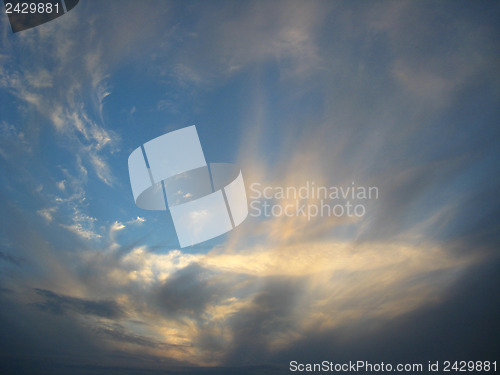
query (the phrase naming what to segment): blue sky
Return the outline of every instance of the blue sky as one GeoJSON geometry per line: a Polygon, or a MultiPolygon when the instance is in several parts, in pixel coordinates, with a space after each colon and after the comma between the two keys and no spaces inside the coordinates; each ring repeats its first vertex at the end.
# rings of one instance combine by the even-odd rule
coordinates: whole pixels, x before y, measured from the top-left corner
{"type": "Polygon", "coordinates": [[[353,360],[420,361],[471,357],[492,360],[498,343],[498,277],[500,160],[498,6],[497,2],[303,2],[287,1],[259,2],[81,1],[70,13],[36,28],[13,34],[4,13],[0,19],[0,187],[2,216],[0,266],[1,362],[5,370],[33,371],[43,362],[50,373],[62,373],[70,363],[76,371],[177,370],[208,367],[217,373],[230,373],[233,365],[248,373],[286,373],[289,361],[353,360]],[[234,231],[196,246],[180,249],[169,213],[142,210],[134,205],[127,168],[128,154],[154,137],[195,123],[207,161],[236,163],[241,167],[248,194],[250,185],[299,187],[309,181],[325,186],[377,186],[380,198],[366,202],[366,215],[361,218],[250,217],[234,231]]]}

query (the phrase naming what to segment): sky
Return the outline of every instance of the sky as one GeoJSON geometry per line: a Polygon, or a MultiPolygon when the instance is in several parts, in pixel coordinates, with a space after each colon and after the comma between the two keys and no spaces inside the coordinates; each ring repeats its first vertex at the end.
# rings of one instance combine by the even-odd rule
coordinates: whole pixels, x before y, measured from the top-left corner
{"type": "MultiPolygon", "coordinates": [[[[73,10],[49,23],[13,34],[4,11],[0,18],[0,370],[4,374],[288,374],[290,361],[303,363],[365,361],[399,364],[449,360],[499,360],[500,334],[500,172],[500,70],[500,5],[494,1],[245,1],[167,1],[81,0],[73,10]],[[364,215],[255,215],[254,209],[241,225],[221,237],[181,249],[169,212],[138,209],[132,196],[127,161],[131,151],[157,136],[195,124],[207,161],[233,163],[241,167],[249,203],[261,204],[255,189],[299,188],[309,183],[326,187],[377,187],[378,196],[358,201],[365,209],[364,215]]],[[[267,201],[282,208],[296,199],[272,197],[267,201]]],[[[300,203],[319,205],[319,197],[308,197],[300,203]]]]}

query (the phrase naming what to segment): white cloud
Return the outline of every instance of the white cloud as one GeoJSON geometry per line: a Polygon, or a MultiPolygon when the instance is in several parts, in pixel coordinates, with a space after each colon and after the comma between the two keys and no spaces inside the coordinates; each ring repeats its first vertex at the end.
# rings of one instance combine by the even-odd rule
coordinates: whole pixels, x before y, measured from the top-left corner
{"type": "Polygon", "coordinates": [[[72,224],[67,224],[61,223],[60,226],[78,235],[85,240],[93,240],[102,238],[101,234],[97,232],[96,228],[97,218],[87,215],[84,209],[83,203],[85,200],[85,193],[80,189],[78,192],[65,199],[56,199],[57,202],[61,204],[65,204],[66,208],[67,209],[73,212],[71,219],[72,224]]]}
{"type": "Polygon", "coordinates": [[[86,225],[83,223],[74,223],[76,224],[68,225],[60,225],[64,228],[76,234],[82,238],[82,239],[89,240],[94,240],[102,237],[102,236],[91,229],[86,225]]]}
{"type": "Polygon", "coordinates": [[[106,161],[95,152],[90,152],[90,161],[98,177],[105,183],[110,186],[113,184],[114,178],[112,172],[111,174],[111,169],[106,161]]]}
{"type": "Polygon", "coordinates": [[[145,221],[146,223],[146,219],[142,217],[139,216],[127,222],[127,224],[135,224],[140,225],[144,223],[145,221]]]}
{"type": "Polygon", "coordinates": [[[149,252],[146,247],[138,247],[125,256],[121,262],[121,264],[126,273],[125,281],[137,283],[143,287],[147,287],[164,281],[168,277],[177,271],[200,259],[201,255],[183,253],[179,250],[173,250],[165,254],[157,254],[149,252]]]}
{"type": "Polygon", "coordinates": [[[125,225],[123,223],[116,221],[112,224],[112,225],[110,229],[112,231],[119,231],[125,228],[125,225]]]}
{"type": "Polygon", "coordinates": [[[52,208],[48,208],[42,209],[37,211],[38,214],[44,218],[48,222],[52,222],[53,218],[53,214],[56,210],[58,208],[54,207],[50,207],[52,208]]]}

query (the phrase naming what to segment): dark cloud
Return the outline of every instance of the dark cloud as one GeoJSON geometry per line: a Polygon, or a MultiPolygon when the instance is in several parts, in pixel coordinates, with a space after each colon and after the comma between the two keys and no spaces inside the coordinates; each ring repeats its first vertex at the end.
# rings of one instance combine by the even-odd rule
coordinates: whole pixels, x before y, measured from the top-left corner
{"type": "Polygon", "coordinates": [[[85,328],[80,326],[71,315],[60,315],[46,314],[24,302],[26,296],[13,292],[6,294],[0,294],[0,301],[2,308],[0,312],[0,373],[5,374],[27,374],[58,373],[51,370],[62,364],[81,364],[91,358],[93,362],[103,360],[102,347],[85,328]]]}
{"type": "Polygon", "coordinates": [[[251,278],[247,275],[240,275],[229,272],[220,272],[200,266],[199,264],[192,264],[174,273],[168,278],[163,285],[159,287],[155,295],[158,304],[164,313],[169,316],[179,316],[185,314],[193,317],[200,318],[208,304],[215,304],[231,296],[233,287],[246,280],[251,278]]]}
{"type": "Polygon", "coordinates": [[[80,375],[129,374],[133,375],[152,374],[176,374],[183,375],[208,374],[234,374],[253,375],[280,374],[276,366],[220,367],[197,367],[169,358],[161,358],[144,354],[124,353],[103,344],[103,339],[142,346],[158,348],[166,348],[165,344],[127,331],[124,327],[116,323],[91,329],[82,325],[69,314],[47,314],[22,302],[21,296],[13,292],[0,294],[0,333],[0,373],[8,375],[48,375],[64,375],[69,374],[80,375]]]}
{"type": "Polygon", "coordinates": [[[164,374],[167,368],[186,367],[185,363],[166,358],[161,359],[145,354],[124,353],[110,348],[105,342],[104,338],[144,346],[162,344],[137,335],[131,335],[118,324],[114,324],[99,331],[99,327],[93,327],[83,323],[73,314],[48,314],[23,301],[27,296],[13,292],[0,294],[0,357],[0,374],[52,374],[56,375],[71,374],[116,374],[120,373],[143,374],[164,374]]]}
{"type": "Polygon", "coordinates": [[[250,306],[239,311],[232,316],[228,322],[232,332],[231,348],[226,354],[226,364],[244,364],[265,363],[261,360],[265,358],[270,349],[269,343],[285,332],[293,332],[296,328],[299,297],[303,295],[306,282],[305,278],[297,277],[271,277],[261,281],[265,283],[254,297],[250,306]]]}
{"type": "Polygon", "coordinates": [[[24,259],[19,257],[13,256],[7,253],[0,251],[0,260],[19,266],[24,262],[24,259]]]}
{"type": "Polygon", "coordinates": [[[270,342],[284,333],[295,329],[296,320],[300,315],[300,301],[304,294],[304,289],[307,284],[307,277],[265,277],[257,279],[253,276],[209,269],[194,263],[169,277],[154,296],[164,315],[173,318],[182,320],[186,317],[195,318],[198,330],[194,344],[207,353],[222,355],[227,365],[248,365],[258,362],[269,349],[270,342]],[[249,305],[230,314],[221,321],[211,321],[209,310],[215,306],[222,306],[229,297],[249,301],[249,305]],[[224,325],[231,337],[229,341],[220,334],[219,324],[224,325]]]}
{"type": "Polygon", "coordinates": [[[433,303],[393,319],[379,320],[360,319],[354,323],[325,331],[312,331],[305,334],[304,338],[295,342],[288,348],[272,355],[265,356],[261,360],[265,362],[284,363],[294,360],[305,362],[312,361],[332,360],[338,362],[353,360],[366,360],[374,362],[408,363],[426,363],[430,360],[496,360],[500,343],[500,324],[498,318],[500,314],[500,303],[496,297],[500,292],[500,258],[492,262],[483,263],[472,268],[462,275],[461,280],[448,290],[443,297],[433,303]]]}
{"type": "Polygon", "coordinates": [[[500,225],[500,200],[495,198],[500,190],[500,178],[496,178],[492,177],[488,184],[479,188],[476,192],[471,194],[466,197],[456,206],[447,219],[436,231],[435,236],[443,241],[446,241],[451,249],[462,254],[469,254],[473,252],[485,255],[492,256],[498,255],[498,250],[500,247],[500,232],[498,229],[500,225]]]}
{"type": "Polygon", "coordinates": [[[124,316],[124,312],[120,306],[115,301],[109,300],[90,300],[62,295],[53,292],[48,290],[39,289],[35,289],[36,293],[40,296],[44,298],[44,301],[34,304],[38,309],[60,315],[70,312],[86,315],[91,315],[111,319],[116,319],[124,316]]]}
{"type": "Polygon", "coordinates": [[[193,264],[180,270],[166,280],[163,286],[161,286],[158,292],[158,303],[164,310],[167,315],[172,315],[184,313],[192,315],[198,315],[203,311],[205,306],[214,298],[217,287],[213,280],[214,273],[196,264],[193,264]]]}
{"type": "Polygon", "coordinates": [[[11,290],[7,288],[0,287],[0,293],[3,294],[8,294],[13,293],[12,290],[11,290]]]}

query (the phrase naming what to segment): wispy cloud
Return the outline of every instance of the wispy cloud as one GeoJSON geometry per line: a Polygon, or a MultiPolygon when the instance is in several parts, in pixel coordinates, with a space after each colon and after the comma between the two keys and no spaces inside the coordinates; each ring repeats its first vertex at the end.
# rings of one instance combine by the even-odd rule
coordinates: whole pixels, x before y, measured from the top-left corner
{"type": "Polygon", "coordinates": [[[56,207],[50,207],[52,208],[47,208],[39,210],[36,212],[42,217],[49,222],[51,222],[53,219],[53,214],[56,210],[56,207]]]}
{"type": "Polygon", "coordinates": [[[54,314],[65,314],[68,310],[85,315],[92,315],[109,319],[115,319],[122,316],[123,312],[116,302],[107,300],[96,301],[61,295],[48,290],[40,289],[35,289],[35,292],[45,300],[36,304],[36,307],[44,311],[50,312],[54,314]]]}
{"type": "Polygon", "coordinates": [[[86,215],[76,211],[73,217],[73,224],[69,225],[61,224],[61,227],[65,228],[79,236],[84,239],[89,240],[97,239],[102,237],[102,235],[96,232],[94,229],[97,218],[86,215]]]}
{"type": "Polygon", "coordinates": [[[106,82],[106,75],[102,72],[106,65],[98,51],[89,45],[85,47],[73,43],[61,36],[76,32],[65,22],[46,26],[51,32],[45,28],[32,30],[15,44],[8,42],[5,47],[12,52],[20,43],[28,52],[15,61],[11,58],[5,59],[5,67],[0,70],[0,84],[25,103],[27,111],[35,110],[52,124],[61,137],[69,141],[68,146],[80,159],[92,166],[98,177],[107,184],[112,184],[113,179],[105,154],[114,149],[119,137],[106,129],[102,114],[102,101],[109,93],[106,82]],[[75,54],[89,61],[89,64],[81,66],[75,71],[75,54]],[[34,67],[29,63],[34,56],[38,56],[39,61],[46,61],[34,67]],[[90,96],[87,91],[86,82],[90,82],[90,96]],[[55,39],[52,35],[59,35],[55,39]]]}

